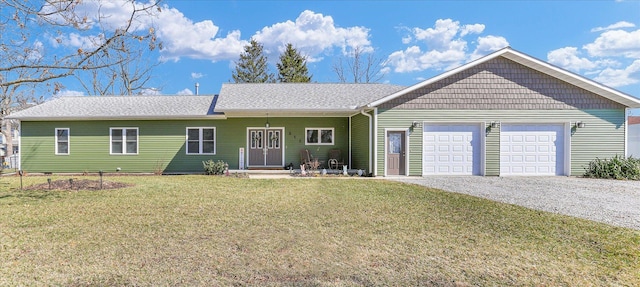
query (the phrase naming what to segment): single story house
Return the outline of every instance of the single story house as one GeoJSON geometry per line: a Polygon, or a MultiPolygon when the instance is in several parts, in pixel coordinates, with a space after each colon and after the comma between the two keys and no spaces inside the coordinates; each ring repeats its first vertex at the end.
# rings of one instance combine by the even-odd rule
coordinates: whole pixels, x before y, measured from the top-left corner
{"type": "Polygon", "coordinates": [[[590,160],[627,154],[627,109],[640,107],[639,99],[567,71],[510,48],[506,48],[409,87],[384,84],[324,84],[320,83],[264,84],[223,84],[218,96],[62,97],[13,114],[8,117],[21,120],[21,168],[30,172],[93,172],[97,170],[131,172],[160,172],[169,173],[202,172],[202,161],[210,159],[226,161],[231,169],[281,168],[290,164],[299,166],[301,149],[307,149],[325,165],[331,149],[341,149],[346,164],[353,169],[363,169],[375,176],[472,175],[580,175],[590,160]]]}

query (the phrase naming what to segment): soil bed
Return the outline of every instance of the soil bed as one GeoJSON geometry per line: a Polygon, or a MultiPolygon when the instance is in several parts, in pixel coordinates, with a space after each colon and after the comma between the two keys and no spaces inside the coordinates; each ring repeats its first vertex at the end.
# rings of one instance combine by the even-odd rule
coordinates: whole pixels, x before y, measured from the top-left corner
{"type": "Polygon", "coordinates": [[[73,180],[72,184],[69,180],[53,180],[50,184],[46,182],[41,184],[33,185],[23,188],[26,190],[41,190],[45,191],[50,190],[90,190],[113,189],[123,188],[133,186],[133,184],[117,182],[102,181],[102,188],[99,180],[90,180],[84,179],[82,180],[73,180]]]}

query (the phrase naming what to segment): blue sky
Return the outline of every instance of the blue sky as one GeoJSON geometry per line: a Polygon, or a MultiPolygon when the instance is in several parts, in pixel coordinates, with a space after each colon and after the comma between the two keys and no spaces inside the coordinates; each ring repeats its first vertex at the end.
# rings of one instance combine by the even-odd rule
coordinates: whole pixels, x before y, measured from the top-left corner
{"type": "MultiPolygon", "coordinates": [[[[158,94],[193,94],[196,81],[200,84],[200,94],[217,94],[222,83],[230,81],[234,63],[250,38],[254,37],[265,46],[273,71],[280,52],[286,43],[290,42],[309,59],[308,66],[315,82],[336,82],[338,78],[331,68],[335,60],[357,46],[386,61],[383,82],[404,85],[412,85],[508,45],[517,50],[615,88],[636,97],[640,97],[640,1],[375,1],[162,1],[163,10],[154,20],[159,38],[165,49],[151,53],[150,62],[159,61],[151,85],[158,94]]],[[[83,93],[80,87],[70,79],[64,82],[66,88],[61,94],[77,95],[83,93]]]]}

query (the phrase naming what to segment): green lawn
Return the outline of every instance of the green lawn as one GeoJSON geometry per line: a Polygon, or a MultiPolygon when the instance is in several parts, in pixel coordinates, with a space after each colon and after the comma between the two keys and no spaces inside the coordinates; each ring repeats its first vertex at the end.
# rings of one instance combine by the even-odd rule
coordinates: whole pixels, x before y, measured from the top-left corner
{"type": "MultiPolygon", "coordinates": [[[[134,187],[116,190],[88,191],[20,191],[18,177],[0,177],[0,286],[15,285],[114,286],[130,285],[155,286],[254,286],[425,286],[511,285],[544,286],[640,285],[640,231],[611,226],[406,184],[368,179],[255,179],[194,176],[117,176],[105,180],[135,183],[134,187]]],[[[24,177],[24,185],[46,182],[46,177],[24,177]]]]}

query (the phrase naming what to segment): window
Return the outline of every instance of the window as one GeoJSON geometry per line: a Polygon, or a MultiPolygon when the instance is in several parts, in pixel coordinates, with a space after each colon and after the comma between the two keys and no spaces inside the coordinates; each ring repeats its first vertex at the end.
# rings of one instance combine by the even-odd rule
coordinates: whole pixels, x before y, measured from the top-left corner
{"type": "Polygon", "coordinates": [[[201,128],[187,128],[187,133],[186,137],[187,145],[187,154],[216,154],[215,143],[215,128],[211,127],[203,127],[201,128]]]}
{"type": "Polygon", "coordinates": [[[308,145],[334,145],[334,128],[306,128],[306,138],[305,143],[308,145]]]}
{"type": "Polygon", "coordinates": [[[56,128],[55,131],[55,154],[58,155],[68,155],[69,153],[69,128],[56,128]]]}
{"type": "Polygon", "coordinates": [[[110,128],[110,136],[111,154],[138,154],[138,128],[110,128]]]}

